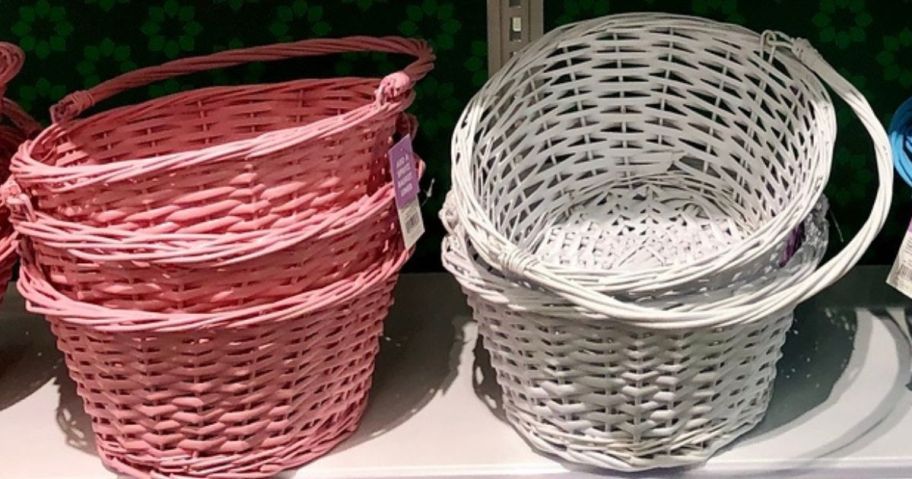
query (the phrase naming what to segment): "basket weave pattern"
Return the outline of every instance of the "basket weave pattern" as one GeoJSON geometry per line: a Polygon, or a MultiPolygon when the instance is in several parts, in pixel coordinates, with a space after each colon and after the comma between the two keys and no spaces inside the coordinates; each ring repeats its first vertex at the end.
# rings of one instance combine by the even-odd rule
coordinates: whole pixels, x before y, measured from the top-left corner
{"type": "Polygon", "coordinates": [[[459,197],[465,226],[484,254],[493,262],[504,261],[488,247],[504,241],[520,245],[550,268],[573,277],[578,284],[601,291],[627,294],[693,286],[693,278],[701,278],[700,287],[727,284],[733,275],[748,274],[766,265],[766,258],[809,213],[827,180],[835,133],[835,116],[822,83],[790,56],[769,54],[755,33],[729,25],[702,26],[699,20],[672,18],[668,23],[630,15],[584,22],[537,43],[536,48],[507,65],[474,97],[454,135],[454,191],[459,197]],[[572,244],[581,227],[602,247],[578,255],[572,244]],[[552,240],[568,244],[564,259],[541,252],[552,240]]]}
{"type": "Polygon", "coordinates": [[[322,456],[356,429],[365,405],[382,328],[400,269],[409,256],[401,238],[387,151],[399,135],[416,133],[417,121],[403,111],[414,101],[413,85],[432,67],[433,55],[425,42],[407,39],[354,37],[334,40],[313,40],[228,51],[137,70],[68,96],[52,109],[53,124],[21,147],[11,166],[12,176],[0,191],[21,237],[22,272],[19,287],[31,311],[47,316],[92,422],[101,459],[114,470],[135,477],[247,479],[272,475],[322,456]],[[249,62],[356,51],[376,51],[414,56],[407,68],[382,78],[307,79],[276,84],[205,88],[172,95],[79,118],[81,112],[122,91],[175,76],[249,62]]]}
{"type": "MultiPolygon", "coordinates": [[[[789,311],[745,324],[708,329],[694,328],[667,331],[619,324],[596,315],[584,319],[559,313],[569,306],[535,289],[523,288],[483,264],[446,205],[443,219],[450,233],[444,243],[443,262],[463,286],[503,394],[505,412],[512,425],[538,449],[572,461],[614,469],[631,470],[687,465],[701,462],[758,423],[766,410],[782,347],[794,315],[789,311]]],[[[813,272],[826,250],[828,231],[825,219],[826,206],[819,206],[801,228],[802,235],[784,265],[775,259],[765,268],[762,277],[742,279],[721,290],[681,296],[665,295],[639,301],[669,308],[709,308],[754,292],[782,289],[813,272]]]]}
{"type": "MultiPolygon", "coordinates": [[[[98,449],[104,461],[119,471],[143,478],[150,470],[163,474],[217,478],[264,477],[319,457],[354,431],[366,402],[383,320],[391,304],[397,269],[406,258],[401,252],[362,274],[283,302],[288,306],[248,308],[243,317],[223,326],[158,332],[155,327],[117,333],[84,326],[88,318],[103,322],[90,311],[46,292],[53,291],[25,260],[20,288],[38,310],[46,314],[92,422],[98,449]]],[[[200,323],[219,319],[213,315],[197,315],[200,323]]],[[[124,318],[108,318],[112,325],[124,318]]]]}
{"type": "Polygon", "coordinates": [[[536,448],[573,461],[611,468],[635,469],[692,464],[706,460],[710,455],[759,423],[767,407],[781,349],[793,318],[791,313],[742,326],[731,326],[711,331],[654,332],[642,329],[586,324],[535,314],[521,314],[504,306],[469,299],[504,396],[504,408],[509,420],[536,448]]]}

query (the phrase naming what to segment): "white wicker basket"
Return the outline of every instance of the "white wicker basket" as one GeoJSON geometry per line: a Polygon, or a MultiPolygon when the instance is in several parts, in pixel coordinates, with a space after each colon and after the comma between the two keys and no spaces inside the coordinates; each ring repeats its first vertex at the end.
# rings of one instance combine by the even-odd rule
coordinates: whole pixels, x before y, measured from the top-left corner
{"type": "Polygon", "coordinates": [[[453,136],[453,178],[454,212],[483,261],[502,273],[553,292],[578,306],[572,315],[599,313],[634,326],[671,329],[718,326],[763,320],[794,305],[835,281],[857,262],[884,222],[893,188],[887,135],[864,98],[804,41],[768,31],[762,36],[741,27],[692,17],[650,13],[609,16],[563,27],[525,49],[492,78],[468,105],[453,136]],[[869,219],[842,252],[804,280],[773,295],[758,297],[756,304],[699,311],[664,311],[623,300],[643,295],[713,289],[743,277],[751,277],[767,265],[818,200],[828,179],[836,130],[832,103],[818,76],[855,110],[874,140],[880,185],[869,219]]]}
{"type": "MultiPolygon", "coordinates": [[[[444,221],[451,234],[444,240],[443,263],[456,276],[468,297],[503,394],[504,409],[510,422],[536,448],[574,462],[628,471],[702,463],[717,450],[759,423],[766,410],[780,352],[792,319],[792,311],[783,311],[751,323],[715,328],[701,328],[666,331],[614,323],[603,317],[569,318],[551,313],[557,309],[573,307],[545,293],[511,281],[487,266],[473,251],[454,215],[444,207],[444,221]]],[[[791,285],[812,273],[826,249],[825,205],[815,210],[803,229],[803,242],[783,266],[778,260],[767,265],[760,276],[739,281],[723,289],[682,296],[641,299],[655,307],[674,309],[714,307],[732,298],[743,303],[791,285]]]]}

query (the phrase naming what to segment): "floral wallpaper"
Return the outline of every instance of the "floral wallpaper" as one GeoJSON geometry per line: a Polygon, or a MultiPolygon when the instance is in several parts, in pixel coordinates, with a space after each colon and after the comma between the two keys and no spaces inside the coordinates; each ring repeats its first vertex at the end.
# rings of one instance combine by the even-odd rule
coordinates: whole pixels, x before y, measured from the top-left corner
{"type": "MultiPolygon", "coordinates": [[[[437,271],[441,228],[435,217],[449,184],[449,136],[463,105],[486,79],[485,0],[144,0],[0,0],[0,39],[20,44],[29,56],[25,69],[10,89],[10,95],[44,122],[48,107],[61,96],[138,67],[231,48],[314,37],[362,34],[418,36],[429,40],[438,54],[437,68],[418,87],[418,99],[413,109],[421,123],[416,149],[424,156],[430,169],[423,185],[428,193],[424,207],[428,231],[408,269],[437,271]]],[[[861,89],[885,123],[902,100],[912,93],[912,1],[838,0],[545,0],[545,29],[569,22],[611,13],[641,10],[657,10],[694,14],[743,24],[758,31],[770,28],[809,39],[828,60],[861,89]]],[[[833,209],[834,246],[848,240],[866,218],[876,185],[870,141],[850,111],[837,101],[839,129],[833,174],[828,189],[833,209]]],[[[381,75],[404,65],[402,59],[376,53],[339,55],[324,61],[256,64],[165,81],[117,99],[126,103],[186,89],[221,84],[272,81],[304,76],[381,75]]],[[[892,217],[864,261],[874,263],[890,263],[912,214],[909,188],[897,181],[892,217]]]]}

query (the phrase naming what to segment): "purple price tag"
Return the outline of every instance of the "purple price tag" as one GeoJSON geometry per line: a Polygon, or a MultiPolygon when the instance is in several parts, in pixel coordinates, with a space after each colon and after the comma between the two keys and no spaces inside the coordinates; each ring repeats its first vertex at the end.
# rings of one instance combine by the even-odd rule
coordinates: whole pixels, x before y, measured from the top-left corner
{"type": "Polygon", "coordinates": [[[390,170],[392,175],[394,188],[396,193],[396,203],[397,207],[401,208],[416,199],[419,191],[418,174],[414,158],[411,136],[407,135],[389,149],[390,170]]]}

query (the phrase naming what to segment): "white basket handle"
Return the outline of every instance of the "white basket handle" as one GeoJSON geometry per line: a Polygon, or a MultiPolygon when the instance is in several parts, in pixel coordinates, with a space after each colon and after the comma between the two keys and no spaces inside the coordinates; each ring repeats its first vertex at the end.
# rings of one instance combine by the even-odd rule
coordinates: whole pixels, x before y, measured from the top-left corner
{"type": "Polygon", "coordinates": [[[888,213],[892,195],[893,173],[889,141],[886,132],[863,95],[820,56],[818,52],[804,39],[792,39],[780,33],[767,31],[762,36],[762,47],[787,48],[807,68],[816,75],[850,106],[871,136],[875,149],[879,185],[869,218],[843,250],[802,281],[790,287],[748,305],[709,311],[670,311],[650,308],[623,302],[613,297],[584,287],[551,271],[531,254],[515,244],[500,243],[487,251],[478,250],[484,260],[501,268],[513,276],[540,286],[594,313],[602,314],[613,320],[637,326],[655,329],[674,329],[700,327],[714,327],[751,322],[792,308],[798,303],[814,295],[839,279],[856,264],[881,229],[888,213]]]}

